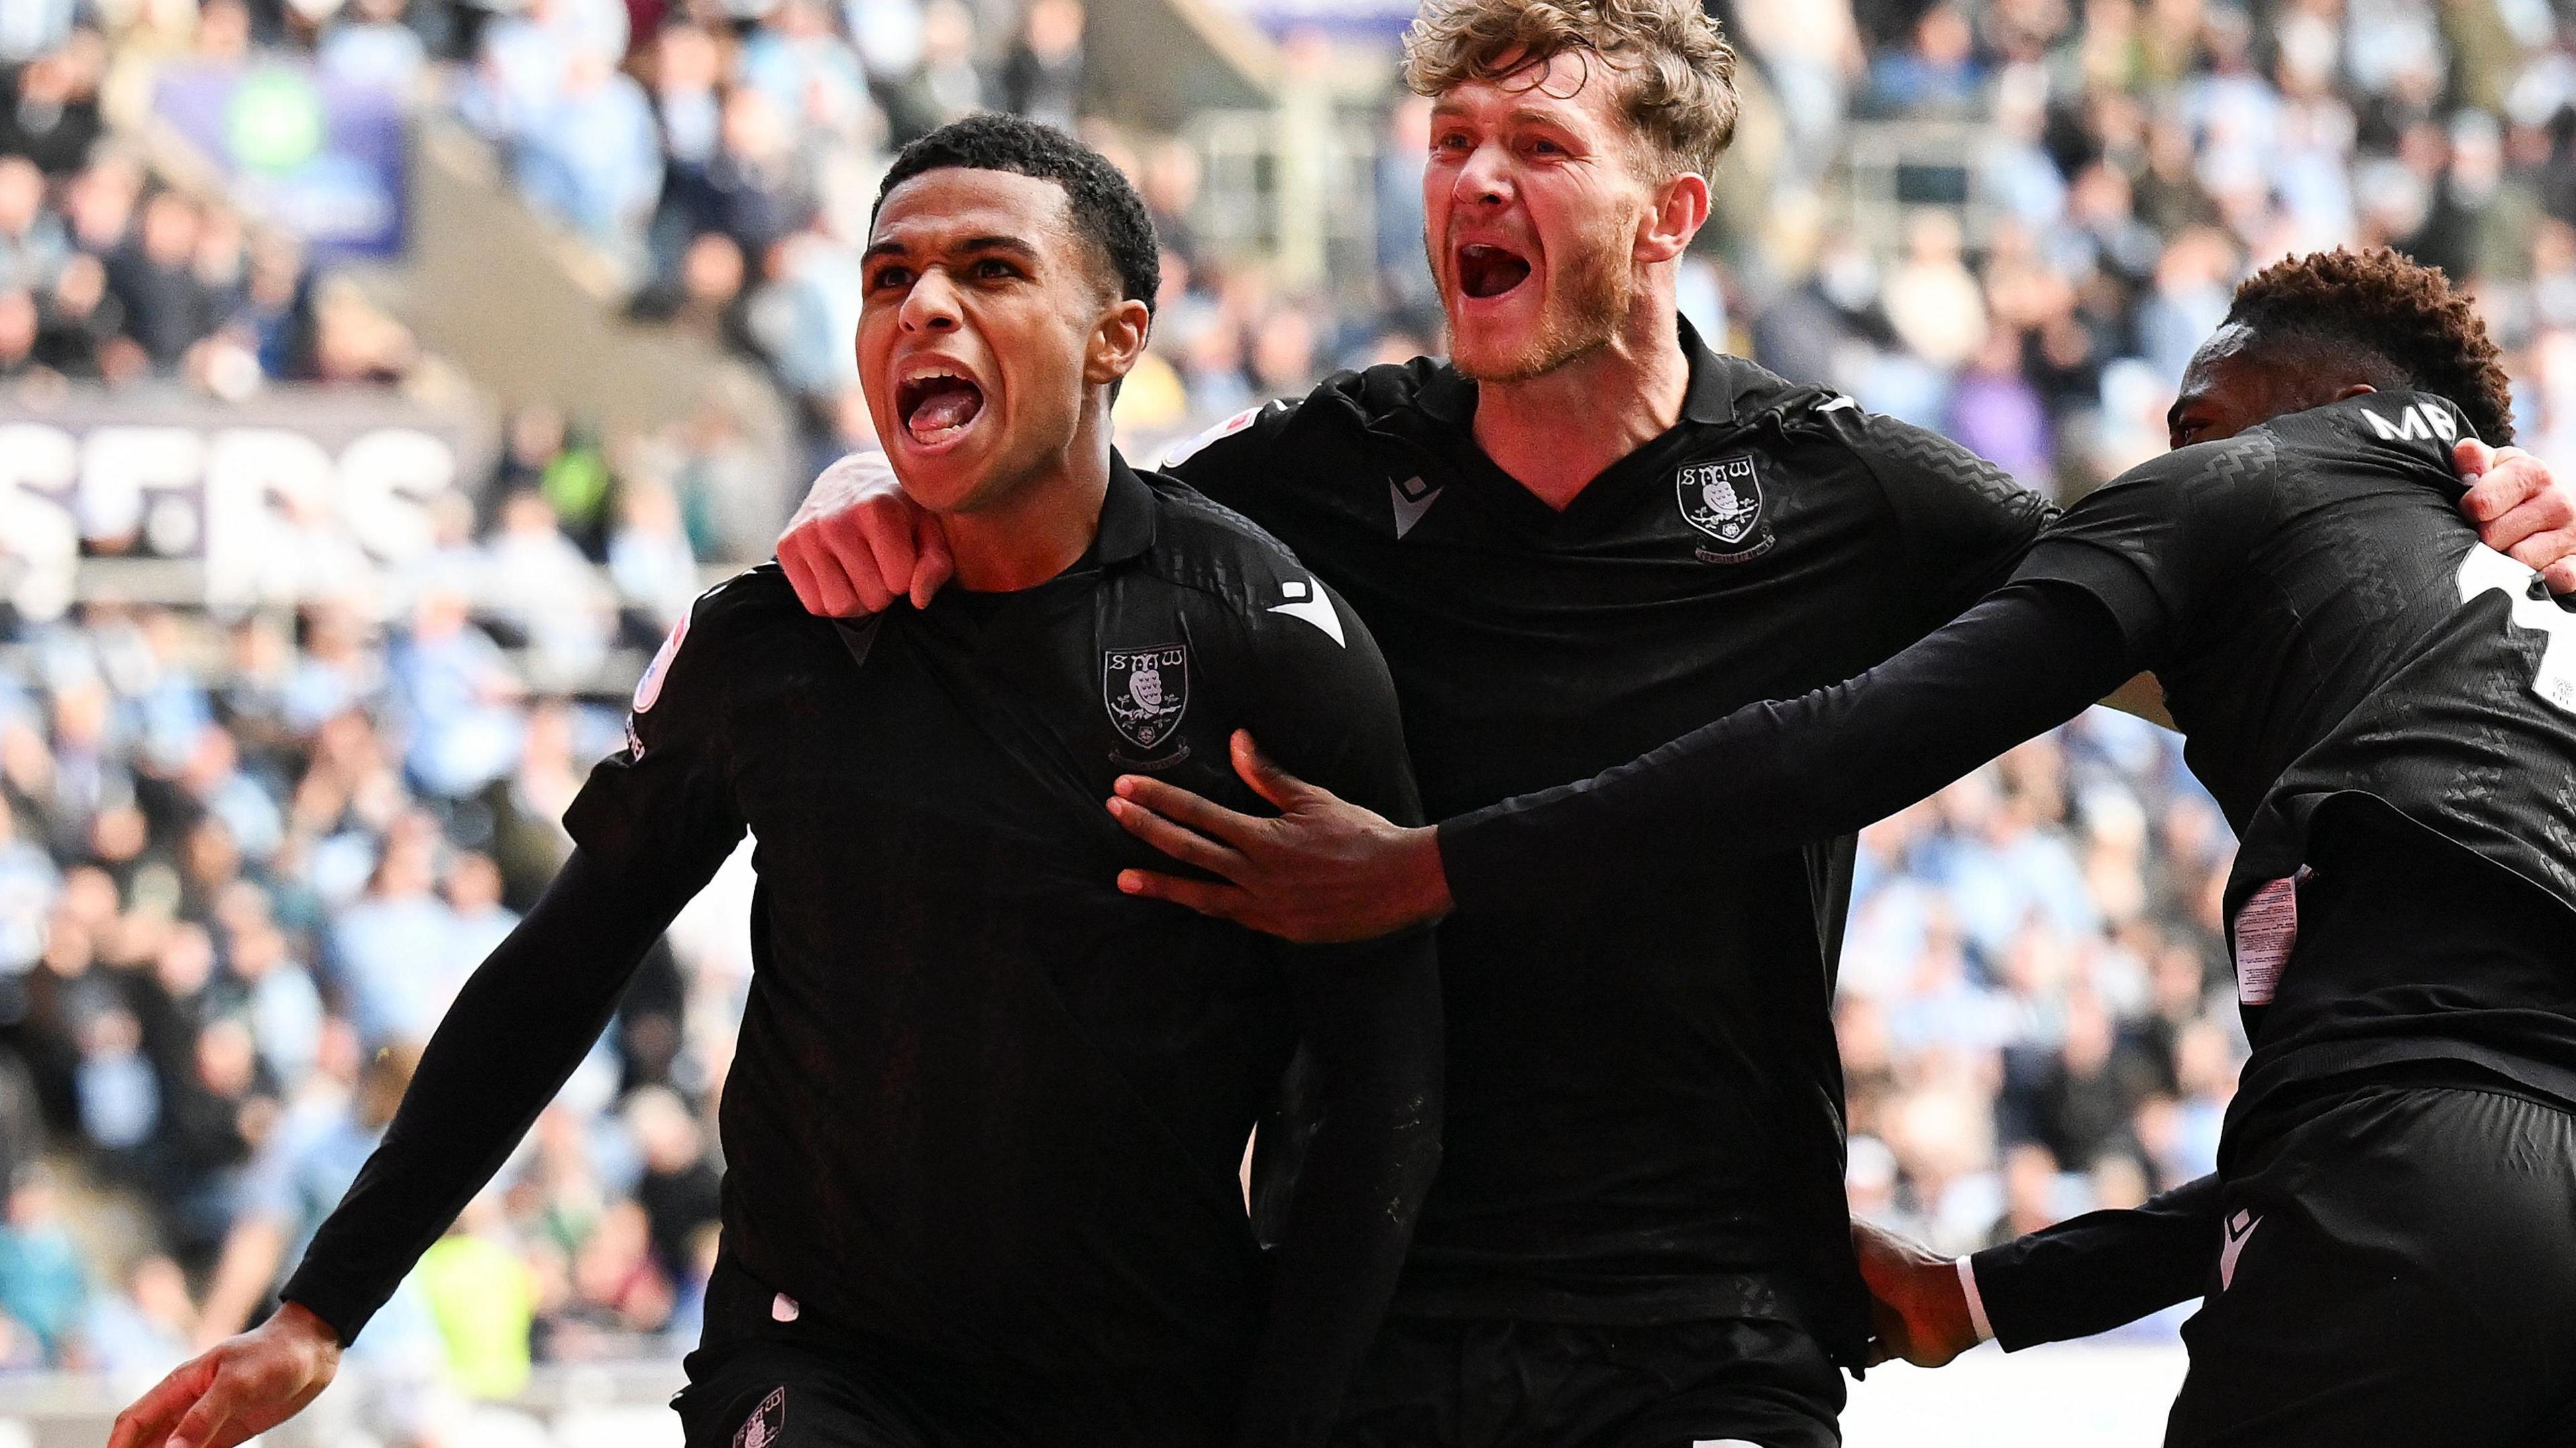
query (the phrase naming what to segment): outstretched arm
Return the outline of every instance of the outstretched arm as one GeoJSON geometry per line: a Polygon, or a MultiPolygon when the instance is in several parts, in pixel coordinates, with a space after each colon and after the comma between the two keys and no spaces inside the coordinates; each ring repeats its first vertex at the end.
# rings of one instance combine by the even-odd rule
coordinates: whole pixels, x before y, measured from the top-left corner
{"type": "Polygon", "coordinates": [[[719,589],[692,611],[697,642],[683,649],[692,624],[677,627],[647,673],[628,721],[628,750],[600,763],[565,817],[578,846],[538,903],[474,973],[435,1032],[385,1136],[283,1290],[285,1307],[260,1329],[228,1339],[183,1365],[119,1415],[110,1448],[230,1448],[295,1414],[330,1382],[340,1354],[425,1251],[504,1161],[599,1036],[644,952],[718,868],[745,831],[728,789],[723,707],[725,624],[708,610],[719,589]]]}
{"type": "Polygon", "coordinates": [[[600,1035],[638,961],[705,878],[634,863],[613,865],[577,849],[541,900],[473,975],[432,1039],[386,1137],[320,1231],[284,1290],[285,1308],[257,1330],[227,1339],[178,1368],[119,1416],[110,1448],[230,1448],[290,1417],[330,1383],[341,1351],[506,1157],[600,1035]]]}
{"type": "Polygon", "coordinates": [[[1930,794],[2007,749],[2079,713],[2137,671],[2113,615],[2090,595],[2060,585],[2020,583],[2002,589],[1951,623],[1856,678],[1788,701],[1753,705],[1587,781],[1508,800],[1440,825],[1442,868],[1457,908],[1479,910],[1555,906],[1718,861],[1769,853],[1848,833],[1930,794]]]}
{"type": "Polygon", "coordinates": [[[2188,1182],[2131,1209],[2094,1211],[1975,1254],[1966,1263],[1988,1331],[2007,1351],[2104,1332],[2204,1293],[2224,1241],[2221,1182],[2214,1174],[2188,1182]]]}
{"type": "Polygon", "coordinates": [[[1871,1293],[1880,1358],[1899,1357],[1918,1366],[1937,1367],[1989,1338],[2008,1351],[2108,1331],[2203,1293],[2222,1241],[2220,1181],[2212,1175],[2185,1184],[2131,1209],[2091,1212],[1964,1258],[1945,1257],[1886,1230],[1855,1221],[1852,1235],[1862,1273],[1871,1293]]]}
{"type": "Polygon", "coordinates": [[[466,984],[430,1041],[397,1114],[342,1202],[324,1223],[280,1295],[309,1309],[347,1341],[354,1337],[412,1266],[506,1159],[603,1031],[642,956],[705,881],[705,875],[653,868],[641,858],[612,863],[578,847],[541,899],[466,984]]]}
{"type": "Polygon", "coordinates": [[[2013,745],[2077,714],[2139,669],[2116,617],[2090,593],[2052,582],[2017,582],[1953,622],[1858,678],[1787,702],[1755,704],[1590,780],[1508,800],[1425,831],[1404,829],[1278,772],[1238,744],[1237,767],[1284,806],[1278,819],[1244,817],[1150,778],[1122,777],[1112,812],[1133,832],[1177,859],[1223,878],[1214,882],[1129,870],[1121,886],[1299,940],[1359,939],[1458,910],[1555,908],[1717,860],[1764,854],[1845,833],[1921,798],[2013,745]]]}

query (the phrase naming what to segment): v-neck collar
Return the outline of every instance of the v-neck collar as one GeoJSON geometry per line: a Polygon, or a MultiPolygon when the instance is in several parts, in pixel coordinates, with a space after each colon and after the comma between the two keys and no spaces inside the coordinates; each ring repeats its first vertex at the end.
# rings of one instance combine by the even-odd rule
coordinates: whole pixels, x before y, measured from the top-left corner
{"type": "Polygon", "coordinates": [[[1605,511],[1620,508],[1670,463],[1675,452],[1705,442],[1704,429],[1730,430],[1738,421],[1736,380],[1724,359],[1709,349],[1686,319],[1676,319],[1689,374],[1681,416],[1674,425],[1605,468],[1560,510],[1551,507],[1497,464],[1475,440],[1472,424],[1478,399],[1478,384],[1445,363],[1426,380],[1417,395],[1419,409],[1439,426],[1439,449],[1454,470],[1522,526],[1554,534],[1580,530],[1605,511]]]}

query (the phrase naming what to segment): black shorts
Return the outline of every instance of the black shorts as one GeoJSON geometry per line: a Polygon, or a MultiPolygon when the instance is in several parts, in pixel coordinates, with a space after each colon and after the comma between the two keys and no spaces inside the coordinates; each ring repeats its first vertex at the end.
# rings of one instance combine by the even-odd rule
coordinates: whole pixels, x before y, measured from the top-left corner
{"type": "Polygon", "coordinates": [[[2507,1094],[2449,1087],[2375,1086],[2341,1096],[2273,1133],[2254,1125],[2230,1162],[2224,1198],[2227,1239],[2202,1309],[2183,1328],[2192,1363],[2169,1420],[2167,1448],[2344,1448],[2399,1443],[2412,1448],[2507,1448],[2576,1445],[2576,1115],[2507,1094]]]}
{"type": "Polygon", "coordinates": [[[771,1338],[753,1338],[691,1353],[686,1364],[690,1384],[671,1401],[682,1422],[687,1448],[977,1448],[1022,1442],[1024,1435],[1007,1426],[982,1420],[971,1401],[938,1398],[887,1373],[874,1371],[847,1354],[771,1338]]]}
{"type": "Polygon", "coordinates": [[[1389,1319],[1347,1399],[1334,1448],[1687,1448],[1700,1443],[1737,1443],[1764,1448],[1836,1448],[1845,1389],[1839,1373],[1813,1338],[1785,1320],[1741,1318],[1649,1326],[1609,1326],[1478,1319],[1398,1318],[1389,1319]]]}
{"type": "Polygon", "coordinates": [[[1010,1388],[995,1378],[920,1359],[882,1340],[761,1334],[702,1347],[684,1361],[689,1383],[670,1404],[681,1418],[686,1448],[1220,1448],[1228,1441],[1240,1391],[1240,1373],[1191,1382],[1160,1371],[1122,1385],[1100,1374],[1045,1389],[1025,1380],[1010,1388]]]}

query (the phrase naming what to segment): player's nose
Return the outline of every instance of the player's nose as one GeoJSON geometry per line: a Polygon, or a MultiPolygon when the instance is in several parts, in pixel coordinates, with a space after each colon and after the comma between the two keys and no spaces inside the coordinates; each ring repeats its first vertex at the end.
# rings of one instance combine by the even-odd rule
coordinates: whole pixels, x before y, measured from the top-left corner
{"type": "Polygon", "coordinates": [[[907,332],[954,330],[960,323],[959,293],[942,268],[927,269],[906,294],[899,316],[900,325],[907,332]]]}
{"type": "Polygon", "coordinates": [[[1476,147],[1457,172],[1452,195],[1453,204],[1472,205],[1498,205],[1508,201],[1512,193],[1510,158],[1506,147],[1489,141],[1476,147]]]}

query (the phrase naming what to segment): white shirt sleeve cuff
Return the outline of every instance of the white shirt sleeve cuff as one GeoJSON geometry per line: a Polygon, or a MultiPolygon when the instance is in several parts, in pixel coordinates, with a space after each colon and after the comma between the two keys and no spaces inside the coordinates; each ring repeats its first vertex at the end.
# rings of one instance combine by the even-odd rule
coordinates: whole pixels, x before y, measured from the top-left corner
{"type": "Polygon", "coordinates": [[[1963,1255],[1955,1260],[1970,1320],[1980,1343],[1992,1340],[1994,1333],[1984,1308],[1970,1257],[1963,1255]]]}

